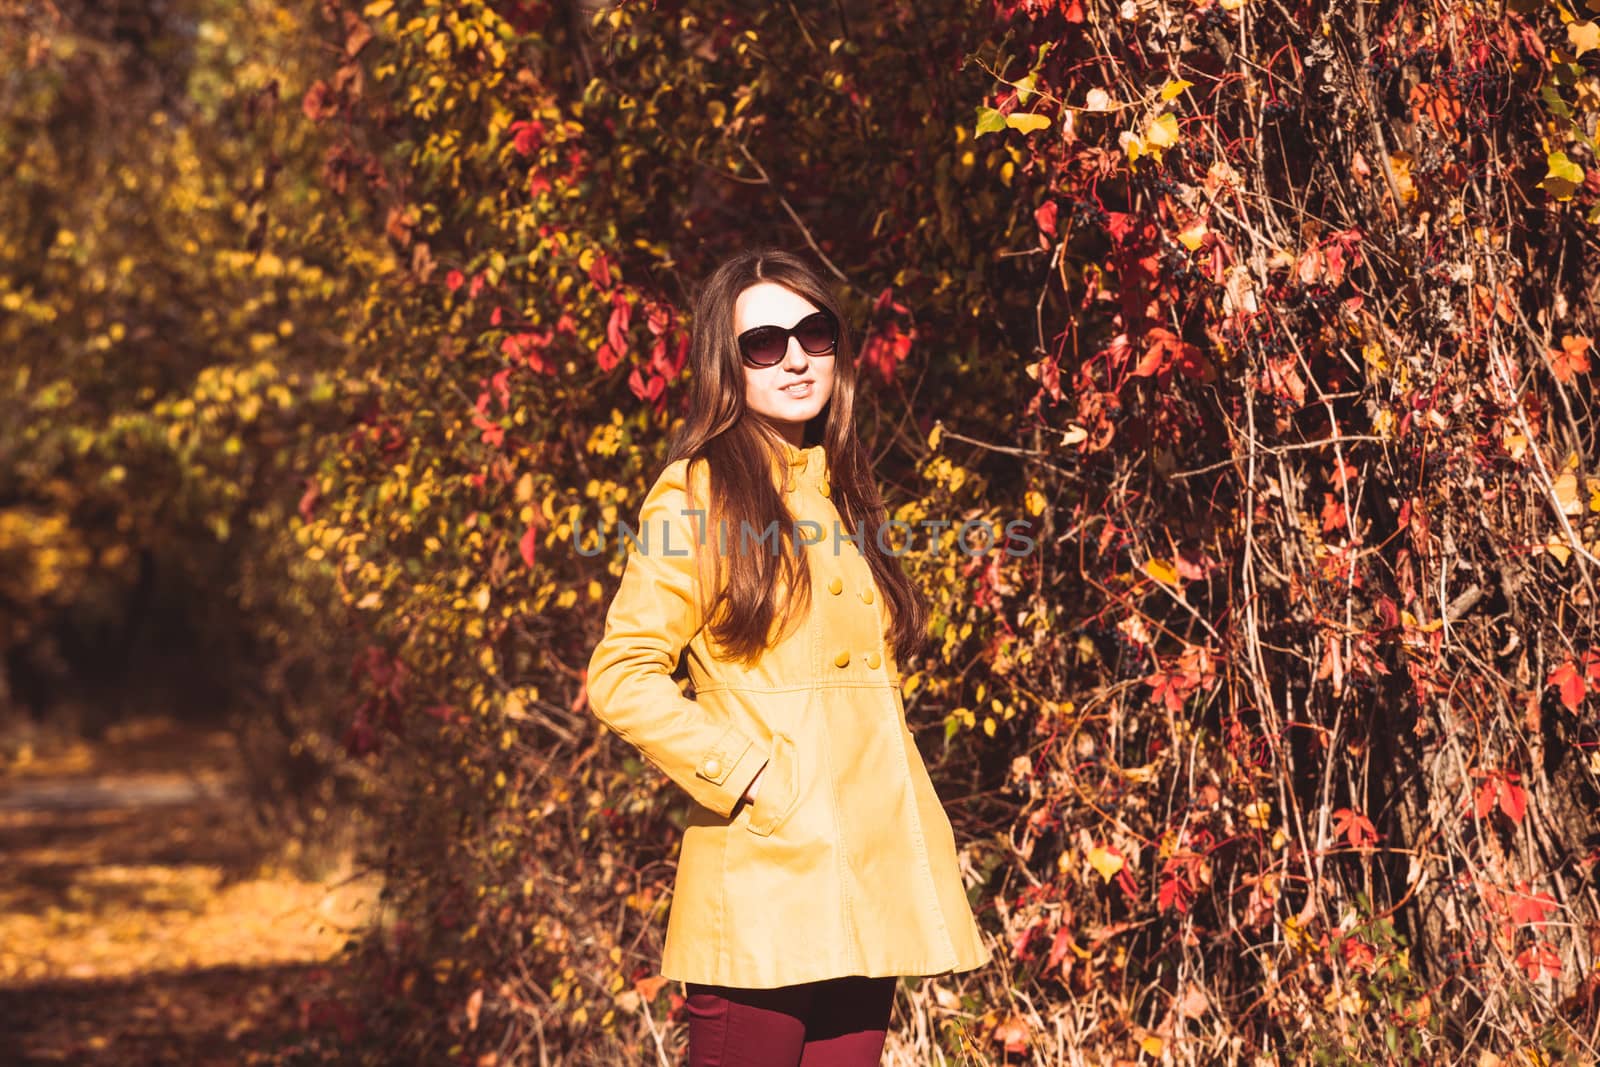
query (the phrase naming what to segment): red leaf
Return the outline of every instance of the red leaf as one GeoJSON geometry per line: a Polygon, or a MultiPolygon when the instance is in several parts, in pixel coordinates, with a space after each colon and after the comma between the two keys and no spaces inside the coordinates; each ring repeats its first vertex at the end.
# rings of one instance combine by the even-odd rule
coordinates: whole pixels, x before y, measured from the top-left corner
{"type": "Polygon", "coordinates": [[[1475,792],[1474,803],[1474,810],[1479,819],[1486,817],[1495,805],[1499,790],[1499,779],[1491,774],[1485,778],[1475,792]]]}
{"type": "Polygon", "coordinates": [[[1158,909],[1164,911],[1170,907],[1182,914],[1187,913],[1189,898],[1192,892],[1186,882],[1180,877],[1174,876],[1163,880],[1158,896],[1158,909]]]}
{"type": "Polygon", "coordinates": [[[1346,964],[1352,968],[1370,972],[1376,967],[1376,951],[1372,946],[1356,937],[1352,936],[1344,939],[1342,943],[1342,949],[1346,964]]]}
{"type": "Polygon", "coordinates": [[[548,331],[542,334],[530,333],[517,334],[509,336],[502,341],[501,351],[507,358],[524,362],[532,369],[541,373],[554,373],[554,368],[548,366],[542,355],[542,350],[551,338],[548,331]]]}
{"type": "Polygon", "coordinates": [[[1056,931],[1047,959],[1047,967],[1053,970],[1059,965],[1062,959],[1067,953],[1072,936],[1072,927],[1064,922],[1056,931]]]}
{"type": "Polygon", "coordinates": [[[589,266],[589,280],[602,289],[611,289],[611,264],[606,259],[606,254],[602,251],[589,266]]]}
{"type": "Polygon", "coordinates": [[[313,477],[305,479],[306,489],[299,501],[298,510],[302,520],[309,523],[312,517],[312,510],[320,497],[320,485],[313,477]]]}
{"type": "Polygon", "coordinates": [[[627,350],[628,344],[626,335],[631,323],[632,306],[619,293],[612,298],[612,312],[607,325],[607,341],[615,352],[622,353],[627,350]]]}
{"type": "Polygon", "coordinates": [[[1515,772],[1506,772],[1502,780],[1499,801],[1501,810],[1516,823],[1520,824],[1526,812],[1526,790],[1514,783],[1520,776],[1515,772]]]}
{"type": "Polygon", "coordinates": [[[459,289],[465,282],[465,277],[462,271],[458,269],[452,269],[446,273],[445,282],[447,289],[452,293],[459,289]]]}
{"type": "Polygon", "coordinates": [[[1340,808],[1333,813],[1333,825],[1335,836],[1345,836],[1353,848],[1361,849],[1375,845],[1379,837],[1374,826],[1366,816],[1350,808],[1340,808]]]}
{"type": "Polygon", "coordinates": [[[658,337],[665,333],[672,324],[673,319],[671,307],[658,301],[650,301],[646,308],[646,321],[651,334],[658,337]]]}
{"type": "Polygon", "coordinates": [[[1584,676],[1572,660],[1568,660],[1549,674],[1546,685],[1558,687],[1561,701],[1571,712],[1576,713],[1584,698],[1586,689],[1584,676]]]}
{"type": "Polygon", "coordinates": [[[652,375],[647,385],[639,368],[635,366],[630,375],[628,381],[630,389],[639,399],[653,402],[663,393],[666,383],[665,379],[657,375],[652,375]]]}
{"type": "Polygon", "coordinates": [[[1327,532],[1344,527],[1347,523],[1345,509],[1342,500],[1329,493],[1324,493],[1325,503],[1322,510],[1322,532],[1327,532]]]}
{"type": "Polygon", "coordinates": [[[1524,971],[1530,981],[1537,981],[1543,972],[1558,978],[1562,972],[1562,963],[1553,946],[1542,940],[1533,946],[1518,954],[1516,962],[1524,971]]]}
{"type": "MultiPolygon", "coordinates": [[[[1048,200],[1035,210],[1034,217],[1043,238],[1054,238],[1057,233],[1057,222],[1058,206],[1054,200],[1048,200]]],[[[1047,241],[1041,240],[1041,245],[1047,245],[1047,241]]]]}
{"type": "Polygon", "coordinates": [[[513,146],[522,157],[532,155],[543,142],[545,131],[543,122],[536,120],[521,120],[511,125],[510,130],[513,135],[513,146]]]}
{"type": "Polygon", "coordinates": [[[1008,1053],[1026,1053],[1028,1049],[1029,1029],[1027,1021],[1021,1015],[1015,1015],[996,1026],[993,1035],[995,1040],[1003,1043],[1004,1050],[1008,1053]]]}
{"type": "Polygon", "coordinates": [[[1509,912],[1513,920],[1520,924],[1545,925],[1550,912],[1557,910],[1559,906],[1556,900],[1548,893],[1531,894],[1529,882],[1518,882],[1516,893],[1510,895],[1511,899],[1509,912]]]}
{"type": "Polygon", "coordinates": [[[526,531],[520,541],[519,546],[520,554],[526,565],[530,568],[534,567],[537,542],[537,529],[531,525],[526,531]]]}
{"type": "Polygon", "coordinates": [[[1557,380],[1565,384],[1570,384],[1577,373],[1587,373],[1590,369],[1590,361],[1587,353],[1591,343],[1590,338],[1565,335],[1562,339],[1560,349],[1546,349],[1553,373],[1557,380]]]}
{"type": "Polygon", "coordinates": [[[1181,344],[1181,340],[1169,331],[1158,327],[1150,330],[1148,334],[1150,344],[1131,373],[1134,377],[1160,375],[1167,371],[1172,364],[1181,344]]]}
{"type": "Polygon", "coordinates": [[[1158,671],[1143,679],[1144,683],[1152,687],[1151,697],[1164,703],[1167,709],[1175,713],[1182,711],[1186,699],[1193,687],[1184,685],[1184,674],[1180,671],[1158,671]]]}
{"type": "Polygon", "coordinates": [[[509,386],[510,368],[504,368],[494,374],[491,378],[491,387],[495,397],[499,401],[502,411],[510,409],[510,393],[509,386]]]}

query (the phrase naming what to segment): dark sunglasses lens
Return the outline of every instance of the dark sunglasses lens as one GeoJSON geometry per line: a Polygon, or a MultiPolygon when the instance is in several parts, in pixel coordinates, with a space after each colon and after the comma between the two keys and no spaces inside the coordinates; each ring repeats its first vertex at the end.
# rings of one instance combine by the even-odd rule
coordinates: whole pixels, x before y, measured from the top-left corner
{"type": "Polygon", "coordinates": [[[783,358],[787,343],[787,337],[782,331],[772,327],[761,327],[747,333],[741,339],[741,346],[744,357],[751,362],[762,366],[775,364],[783,358]]]}
{"type": "Polygon", "coordinates": [[[815,354],[825,352],[836,343],[836,333],[832,318],[824,312],[816,312],[803,319],[794,327],[794,331],[802,347],[809,353],[815,354]]]}

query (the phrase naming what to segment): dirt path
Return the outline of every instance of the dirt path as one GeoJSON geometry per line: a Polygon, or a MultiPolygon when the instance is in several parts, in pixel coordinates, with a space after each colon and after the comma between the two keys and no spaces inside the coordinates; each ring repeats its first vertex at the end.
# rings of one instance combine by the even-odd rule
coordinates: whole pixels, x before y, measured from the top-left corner
{"type": "Polygon", "coordinates": [[[165,722],[145,722],[121,730],[96,747],[81,745],[12,767],[0,780],[0,1048],[5,1064],[228,1065],[322,1058],[296,1036],[332,976],[330,963],[371,906],[377,888],[370,881],[335,875],[322,884],[273,868],[246,828],[227,736],[184,730],[165,722]]]}

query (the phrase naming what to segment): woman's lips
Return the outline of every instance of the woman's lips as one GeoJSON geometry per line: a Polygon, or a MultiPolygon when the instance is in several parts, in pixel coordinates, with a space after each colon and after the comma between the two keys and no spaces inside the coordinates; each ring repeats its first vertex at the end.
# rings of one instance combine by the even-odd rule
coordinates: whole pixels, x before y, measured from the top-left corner
{"type": "Polygon", "coordinates": [[[814,386],[814,382],[809,381],[801,383],[796,383],[779,390],[792,397],[804,397],[810,395],[814,386]]]}

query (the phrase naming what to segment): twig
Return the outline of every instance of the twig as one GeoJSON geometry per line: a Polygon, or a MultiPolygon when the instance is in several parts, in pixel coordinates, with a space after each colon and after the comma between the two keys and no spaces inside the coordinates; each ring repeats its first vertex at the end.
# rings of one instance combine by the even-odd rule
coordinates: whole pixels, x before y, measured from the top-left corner
{"type": "Polygon", "coordinates": [[[849,279],[821,250],[808,227],[786,198],[772,181],[766,171],[750,152],[742,141],[735,141],[736,145],[744,156],[757,171],[763,181],[771,188],[786,212],[800,229],[809,246],[839,281],[847,285],[851,284],[849,279]]]}

